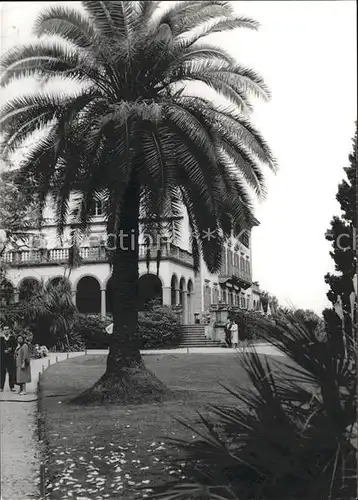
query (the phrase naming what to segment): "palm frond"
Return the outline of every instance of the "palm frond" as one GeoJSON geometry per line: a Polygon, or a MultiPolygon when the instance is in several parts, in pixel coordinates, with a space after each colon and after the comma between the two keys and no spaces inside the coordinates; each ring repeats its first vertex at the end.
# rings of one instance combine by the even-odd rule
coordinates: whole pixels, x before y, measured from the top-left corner
{"type": "Polygon", "coordinates": [[[40,37],[44,35],[57,36],[72,43],[78,47],[86,49],[90,48],[97,38],[96,32],[91,22],[80,11],[73,9],[69,9],[60,5],[56,5],[46,9],[39,14],[34,24],[33,31],[36,36],[40,37]]]}

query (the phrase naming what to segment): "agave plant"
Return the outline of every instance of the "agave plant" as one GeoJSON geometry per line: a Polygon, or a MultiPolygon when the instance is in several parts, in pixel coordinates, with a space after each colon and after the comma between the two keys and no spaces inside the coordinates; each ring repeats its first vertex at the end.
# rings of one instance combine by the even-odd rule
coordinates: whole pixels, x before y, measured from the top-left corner
{"type": "Polygon", "coordinates": [[[275,500],[318,500],[354,498],[356,493],[356,363],[355,342],[352,336],[348,336],[348,349],[344,354],[342,330],[338,342],[327,324],[327,339],[323,342],[318,340],[312,330],[293,314],[287,314],[285,318],[277,319],[275,326],[265,321],[261,323],[262,335],[274,346],[287,356],[286,363],[273,364],[254,353],[243,355],[243,362],[253,387],[227,390],[237,398],[237,406],[231,407],[215,406],[209,408],[209,416],[201,416],[202,431],[188,425],[200,438],[190,443],[170,439],[171,445],[179,447],[186,458],[186,466],[183,471],[186,478],[157,489],[152,498],[169,500],[200,499],[275,500]],[[337,351],[337,342],[342,345],[337,351]]]}
{"type": "Polygon", "coordinates": [[[14,151],[38,129],[48,130],[24,158],[20,170],[20,177],[33,180],[39,193],[40,202],[44,204],[48,194],[55,197],[58,228],[61,233],[68,219],[70,194],[75,190],[81,200],[79,216],[84,228],[90,220],[93,206],[98,196],[106,198],[107,233],[130,235],[134,245],[129,249],[118,241],[111,259],[113,270],[114,331],[105,374],[98,385],[98,396],[109,391],[112,398],[138,400],[161,393],[163,386],[144,370],[137,342],[138,307],[137,300],[139,220],[144,220],[149,232],[153,223],[161,220],[163,216],[181,217],[184,206],[189,216],[196,269],[201,253],[210,271],[220,270],[224,237],[252,226],[254,219],[249,187],[261,198],[265,193],[262,165],[275,170],[275,160],[265,140],[250,122],[251,97],[268,98],[269,92],[262,78],[254,71],[240,65],[225,50],[204,41],[207,35],[239,28],[258,29],[255,20],[236,15],[231,2],[215,1],[174,2],[136,1],[83,1],[81,9],[53,6],[41,13],[34,26],[35,41],[10,50],[2,59],[2,86],[17,78],[36,76],[43,84],[36,94],[19,96],[5,105],[0,113],[5,155],[14,151]],[[211,88],[227,101],[227,106],[219,106],[203,94],[194,96],[189,82],[199,82],[211,88]],[[67,91],[50,91],[46,83],[64,82],[67,91]],[[208,228],[215,237],[206,239],[208,228]]]}

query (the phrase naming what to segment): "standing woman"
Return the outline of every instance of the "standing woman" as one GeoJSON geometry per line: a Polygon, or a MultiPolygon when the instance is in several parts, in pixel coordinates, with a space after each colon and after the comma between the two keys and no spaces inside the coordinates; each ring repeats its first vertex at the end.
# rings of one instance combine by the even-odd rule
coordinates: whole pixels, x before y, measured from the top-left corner
{"type": "Polygon", "coordinates": [[[18,344],[15,352],[16,366],[16,383],[20,386],[19,393],[21,395],[26,395],[26,383],[31,382],[30,357],[28,345],[26,343],[23,336],[19,335],[17,339],[18,344]]]}
{"type": "Polygon", "coordinates": [[[232,343],[235,348],[239,347],[238,346],[239,339],[238,336],[238,326],[234,319],[234,321],[232,323],[231,329],[232,339],[232,343]]]}

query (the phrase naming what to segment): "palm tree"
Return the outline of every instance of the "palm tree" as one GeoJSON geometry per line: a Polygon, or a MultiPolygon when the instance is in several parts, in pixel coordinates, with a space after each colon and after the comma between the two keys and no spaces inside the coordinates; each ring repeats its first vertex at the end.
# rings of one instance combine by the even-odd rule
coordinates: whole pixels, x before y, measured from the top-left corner
{"type": "Polygon", "coordinates": [[[59,6],[51,7],[39,16],[34,27],[35,41],[10,50],[2,59],[2,86],[16,78],[35,76],[45,82],[36,94],[20,96],[6,103],[1,112],[1,125],[4,137],[4,155],[13,152],[39,128],[47,130],[21,162],[20,175],[35,181],[43,206],[49,194],[55,199],[58,231],[62,232],[68,218],[70,194],[75,191],[80,199],[79,219],[83,228],[89,223],[92,208],[98,195],[105,196],[108,233],[131,236],[131,248],[127,250],[128,238],[119,242],[110,257],[112,267],[114,312],[114,333],[105,374],[92,392],[109,398],[135,400],[162,394],[163,386],[144,370],[137,342],[137,299],[139,219],[144,218],[146,227],[166,216],[180,217],[184,206],[188,212],[196,270],[201,253],[210,271],[220,269],[223,240],[229,235],[253,224],[253,212],[250,188],[261,198],[265,192],[262,164],[275,170],[275,161],[266,142],[250,122],[251,97],[269,98],[269,93],[262,78],[252,70],[241,66],[225,51],[202,40],[208,35],[241,27],[257,30],[258,25],[254,20],[236,15],[230,2],[200,1],[161,4],[153,1],[100,2],[84,1],[80,10],[59,6]],[[219,106],[203,95],[193,95],[190,82],[203,83],[225,98],[226,105],[219,106]],[[54,82],[67,85],[64,91],[49,90],[54,82]],[[205,239],[206,229],[214,230],[215,238],[205,239]]]}

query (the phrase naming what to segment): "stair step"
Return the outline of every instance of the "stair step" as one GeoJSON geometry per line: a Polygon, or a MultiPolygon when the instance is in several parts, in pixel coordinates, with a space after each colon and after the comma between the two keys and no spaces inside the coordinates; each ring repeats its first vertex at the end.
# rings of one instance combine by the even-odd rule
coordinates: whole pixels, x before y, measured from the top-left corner
{"type": "Polygon", "coordinates": [[[205,336],[205,333],[203,332],[181,332],[181,335],[188,336],[201,337],[205,336]]]}
{"type": "MultiPolygon", "coordinates": [[[[202,344],[213,343],[217,342],[212,340],[206,339],[208,340],[194,341],[180,341],[181,344],[202,344]]],[[[219,341],[218,343],[220,343],[219,341]]]]}
{"type": "Polygon", "coordinates": [[[210,347],[220,347],[220,344],[213,342],[211,343],[209,342],[205,344],[179,344],[179,347],[184,348],[193,348],[210,347]]]}

